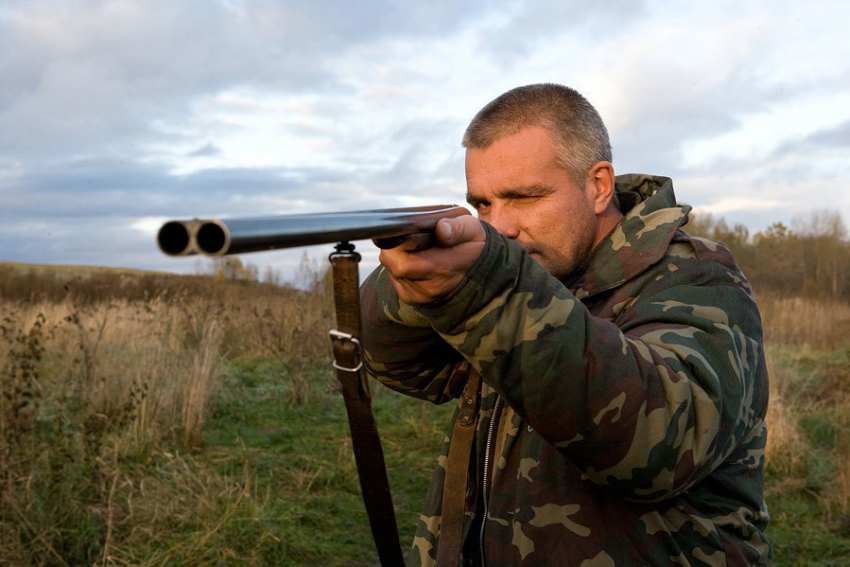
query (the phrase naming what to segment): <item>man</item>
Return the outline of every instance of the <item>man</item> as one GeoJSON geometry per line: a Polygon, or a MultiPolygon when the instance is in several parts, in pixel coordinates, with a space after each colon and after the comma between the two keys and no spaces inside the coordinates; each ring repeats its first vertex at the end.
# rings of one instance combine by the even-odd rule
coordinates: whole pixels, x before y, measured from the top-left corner
{"type": "Polygon", "coordinates": [[[761,323],[751,288],[724,246],[682,233],[689,207],[676,205],[670,179],[641,175],[614,176],[606,128],[593,107],[571,88],[545,84],[517,88],[489,103],[473,120],[464,137],[468,199],[479,215],[441,220],[436,230],[438,247],[416,252],[399,248],[381,252],[381,265],[361,290],[368,366],[383,383],[404,393],[440,403],[464,393],[450,433],[459,439],[469,422],[464,405],[477,407],[471,450],[454,450],[462,442],[447,438],[408,560],[408,565],[460,564],[449,545],[462,545],[462,565],[607,566],[646,565],[770,565],[773,552],[763,533],[769,518],[762,495],[768,381],[763,354],[761,323]],[[466,497],[443,498],[445,493],[460,461],[466,497]],[[469,365],[481,376],[480,395],[464,383],[469,365]]]}

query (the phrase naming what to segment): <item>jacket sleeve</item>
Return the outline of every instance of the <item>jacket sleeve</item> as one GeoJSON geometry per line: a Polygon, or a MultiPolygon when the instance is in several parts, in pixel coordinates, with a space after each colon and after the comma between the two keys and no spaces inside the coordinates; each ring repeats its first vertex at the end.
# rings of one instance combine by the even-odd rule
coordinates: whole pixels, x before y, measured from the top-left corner
{"type": "Polygon", "coordinates": [[[383,266],[379,266],[366,280],[361,287],[361,317],[365,364],[369,372],[385,385],[404,394],[439,404],[460,395],[463,384],[458,384],[451,380],[454,368],[464,359],[431,326],[430,320],[415,308],[400,301],[391,283],[388,272],[383,266]]]}
{"type": "MultiPolygon", "coordinates": [[[[591,315],[584,305],[560,282],[527,255],[518,244],[505,239],[489,228],[485,252],[461,285],[446,301],[414,309],[393,305],[384,307],[385,320],[402,325],[413,320],[425,338],[393,387],[423,389],[430,400],[445,387],[445,366],[450,358],[436,338],[425,330],[428,326],[478,370],[482,376],[531,427],[581,469],[590,480],[633,500],[658,501],[683,491],[712,471],[754,432],[760,432],[764,411],[767,384],[758,380],[765,375],[758,312],[746,282],[732,266],[692,258],[656,270],[652,277],[643,278],[639,293],[618,305],[617,323],[591,315]],[[426,352],[440,353],[429,371],[426,352]]],[[[401,361],[388,359],[390,365],[401,361]]]]}

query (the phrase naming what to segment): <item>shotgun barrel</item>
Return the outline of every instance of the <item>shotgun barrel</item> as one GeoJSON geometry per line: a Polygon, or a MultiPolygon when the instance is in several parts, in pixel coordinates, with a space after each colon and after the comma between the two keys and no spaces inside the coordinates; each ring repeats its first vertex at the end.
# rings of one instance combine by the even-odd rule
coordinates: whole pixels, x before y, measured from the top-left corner
{"type": "Polygon", "coordinates": [[[269,216],[252,218],[171,220],[163,224],[158,233],[157,240],[160,248],[166,255],[179,256],[199,253],[212,256],[244,253],[357,240],[372,239],[380,248],[392,248],[408,238],[417,237],[420,248],[428,247],[433,238],[433,231],[439,219],[467,214],[467,210],[456,205],[437,205],[431,206],[340,212],[269,216]]]}

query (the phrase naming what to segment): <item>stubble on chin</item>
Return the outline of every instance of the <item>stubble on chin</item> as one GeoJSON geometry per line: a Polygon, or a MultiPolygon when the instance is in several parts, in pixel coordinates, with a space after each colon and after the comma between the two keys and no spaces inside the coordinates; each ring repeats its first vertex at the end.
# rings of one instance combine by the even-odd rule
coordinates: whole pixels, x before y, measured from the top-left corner
{"type": "Polygon", "coordinates": [[[532,244],[527,247],[524,247],[531,258],[532,258],[549,272],[553,276],[562,281],[568,280],[576,275],[577,271],[583,270],[586,257],[589,257],[589,253],[585,254],[578,254],[582,258],[570,257],[553,250],[547,250],[543,247],[532,244]]]}

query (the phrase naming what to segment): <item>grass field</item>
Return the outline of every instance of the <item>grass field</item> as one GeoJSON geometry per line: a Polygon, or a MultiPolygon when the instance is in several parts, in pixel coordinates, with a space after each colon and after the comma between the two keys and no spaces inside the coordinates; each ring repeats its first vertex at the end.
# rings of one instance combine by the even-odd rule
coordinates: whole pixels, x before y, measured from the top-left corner
{"type": "MultiPolygon", "coordinates": [[[[319,276],[311,292],[243,283],[198,284],[153,295],[132,289],[102,301],[92,294],[72,293],[62,300],[35,299],[33,284],[53,285],[29,274],[27,298],[12,298],[8,274],[0,282],[0,505],[0,565],[91,566],[242,565],[368,565],[377,563],[351,453],[344,408],[331,371],[326,330],[332,326],[328,295],[319,276]]],[[[850,374],[850,306],[766,295],[762,300],[771,376],[770,438],[767,454],[767,499],[773,520],[767,533],[776,546],[776,565],[850,566],[850,374]]],[[[385,450],[403,545],[408,546],[452,408],[420,403],[376,386],[374,407],[385,450]]]]}
{"type": "Polygon", "coordinates": [[[850,565],[850,514],[848,498],[850,487],[850,407],[847,396],[850,371],[850,350],[818,351],[802,348],[783,348],[770,350],[773,389],[770,427],[772,451],[768,460],[766,496],[772,519],[767,535],[774,541],[777,565],[806,565],[829,566],[850,565]]]}

